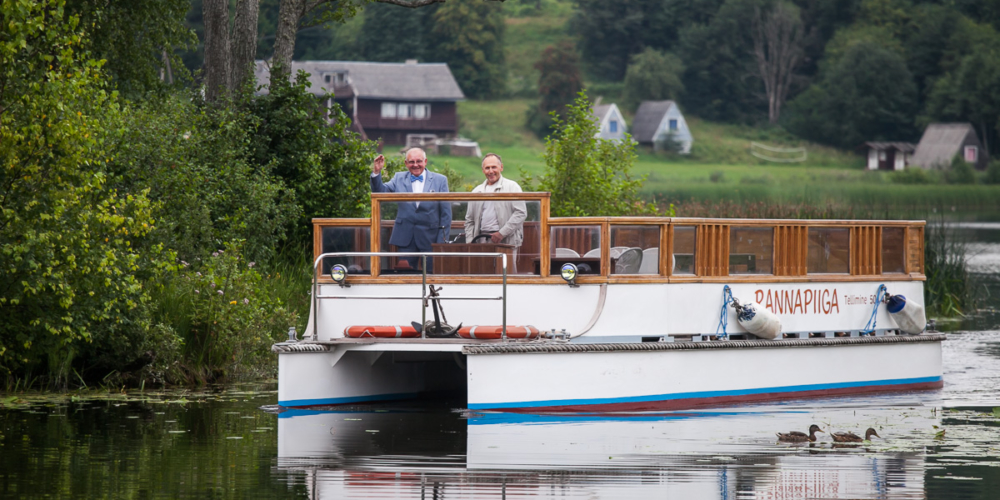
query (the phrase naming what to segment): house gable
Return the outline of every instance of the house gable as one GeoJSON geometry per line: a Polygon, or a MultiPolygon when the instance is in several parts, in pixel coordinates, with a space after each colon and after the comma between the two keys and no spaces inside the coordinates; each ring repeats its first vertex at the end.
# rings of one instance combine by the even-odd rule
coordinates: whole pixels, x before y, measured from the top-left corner
{"type": "Polygon", "coordinates": [[[595,135],[595,137],[607,140],[620,141],[624,139],[627,132],[627,126],[623,116],[616,104],[612,103],[613,104],[596,106],[593,109],[594,114],[597,119],[598,131],[595,135]]]}

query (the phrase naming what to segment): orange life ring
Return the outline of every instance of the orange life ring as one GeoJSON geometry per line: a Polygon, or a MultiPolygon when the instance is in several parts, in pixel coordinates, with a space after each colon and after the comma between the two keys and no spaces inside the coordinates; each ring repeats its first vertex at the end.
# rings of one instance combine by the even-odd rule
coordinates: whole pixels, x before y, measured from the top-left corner
{"type": "MultiPolygon", "coordinates": [[[[460,337],[468,339],[498,339],[502,338],[503,326],[466,326],[459,329],[458,333],[460,337]]],[[[507,325],[507,338],[518,339],[533,338],[537,338],[540,332],[535,326],[513,326],[507,325]]]]}
{"type": "Polygon", "coordinates": [[[368,337],[387,338],[415,338],[421,335],[411,326],[401,326],[393,325],[391,326],[349,326],[345,328],[344,332],[347,337],[356,338],[368,337]]]}

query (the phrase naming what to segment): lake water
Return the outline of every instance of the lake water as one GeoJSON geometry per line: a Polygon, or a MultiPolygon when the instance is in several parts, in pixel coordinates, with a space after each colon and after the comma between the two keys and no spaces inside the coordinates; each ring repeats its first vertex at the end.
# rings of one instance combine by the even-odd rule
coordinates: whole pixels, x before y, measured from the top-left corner
{"type": "Polygon", "coordinates": [[[0,498],[410,498],[414,499],[515,498],[677,498],[736,499],[833,498],[919,498],[1000,499],[1000,261],[1000,224],[965,225],[961,232],[972,241],[970,264],[984,297],[983,310],[960,321],[939,324],[952,332],[943,346],[945,388],[935,391],[792,401],[698,411],[607,415],[524,415],[466,412],[459,403],[443,401],[418,405],[403,403],[340,408],[336,411],[267,411],[277,398],[273,384],[234,386],[203,392],[177,391],[115,394],[75,401],[59,394],[0,409],[0,498]],[[812,445],[777,444],[774,433],[807,429],[813,423],[828,431],[877,429],[882,438],[857,446],[833,446],[825,433],[812,445]]]}

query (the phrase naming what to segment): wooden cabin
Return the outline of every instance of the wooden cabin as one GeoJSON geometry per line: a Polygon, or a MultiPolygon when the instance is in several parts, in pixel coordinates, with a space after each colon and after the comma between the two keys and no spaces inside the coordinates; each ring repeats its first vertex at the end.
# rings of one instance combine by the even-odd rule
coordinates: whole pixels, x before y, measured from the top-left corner
{"type": "Polygon", "coordinates": [[[973,165],[977,170],[985,170],[989,162],[989,154],[980,141],[973,126],[968,123],[935,123],[928,126],[916,148],[911,161],[912,165],[927,169],[946,169],[950,167],[953,159],[958,158],[973,165]]]}
{"type": "MultiPolygon", "coordinates": [[[[351,119],[356,132],[366,139],[379,140],[386,144],[405,145],[408,135],[438,138],[452,138],[458,135],[457,101],[464,100],[464,95],[446,63],[418,63],[415,59],[402,63],[353,62],[349,61],[298,61],[292,63],[292,75],[301,70],[309,74],[310,92],[318,96],[329,97],[328,105],[336,101],[351,119]]],[[[263,61],[257,61],[255,75],[259,84],[265,86],[259,91],[266,94],[270,76],[269,66],[263,61]]]]}

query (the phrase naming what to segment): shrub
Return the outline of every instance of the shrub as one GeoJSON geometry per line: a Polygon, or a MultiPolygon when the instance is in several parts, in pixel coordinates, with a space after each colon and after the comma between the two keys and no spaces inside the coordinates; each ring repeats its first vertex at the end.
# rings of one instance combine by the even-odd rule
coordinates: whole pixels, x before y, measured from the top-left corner
{"type": "Polygon", "coordinates": [[[987,168],[983,178],[984,183],[989,184],[1000,184],[1000,160],[995,160],[990,162],[987,168]]]}
{"type": "Polygon", "coordinates": [[[178,271],[162,290],[163,296],[157,316],[160,322],[170,326],[184,341],[185,360],[181,369],[188,380],[202,383],[220,380],[236,380],[273,375],[276,361],[268,348],[272,343],[282,339],[289,326],[295,326],[297,315],[287,309],[260,273],[256,262],[246,260],[241,254],[241,242],[237,242],[192,263],[181,261],[178,271]]]}
{"type": "Polygon", "coordinates": [[[589,101],[585,92],[580,92],[574,104],[566,108],[565,119],[561,119],[553,113],[553,133],[546,140],[545,171],[536,184],[529,174],[522,173],[523,181],[522,186],[525,191],[548,191],[552,193],[551,215],[556,216],[608,216],[656,213],[656,206],[641,201],[638,191],[645,179],[631,179],[631,169],[636,159],[635,144],[629,137],[619,143],[596,139],[598,126],[593,118],[589,101]]]}
{"type": "Polygon", "coordinates": [[[949,183],[954,184],[974,184],[976,181],[976,175],[973,165],[957,157],[951,162],[951,167],[946,173],[946,178],[949,183]]]}
{"type": "Polygon", "coordinates": [[[904,184],[929,184],[934,181],[925,169],[918,167],[911,167],[897,172],[893,172],[890,176],[890,178],[893,183],[904,184]]]}

